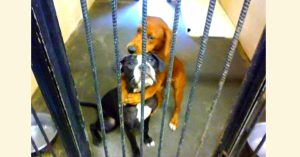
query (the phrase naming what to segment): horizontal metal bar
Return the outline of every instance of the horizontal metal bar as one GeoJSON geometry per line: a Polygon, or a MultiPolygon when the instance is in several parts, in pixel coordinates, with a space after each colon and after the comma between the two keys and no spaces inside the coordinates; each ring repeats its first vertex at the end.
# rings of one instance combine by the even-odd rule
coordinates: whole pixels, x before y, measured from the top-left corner
{"type": "Polygon", "coordinates": [[[50,142],[49,141],[49,140],[45,132],[39,119],[33,107],[31,105],[31,112],[41,132],[46,142],[48,148],[49,148],[52,155],[52,156],[56,157],[56,155],[50,142]]]}

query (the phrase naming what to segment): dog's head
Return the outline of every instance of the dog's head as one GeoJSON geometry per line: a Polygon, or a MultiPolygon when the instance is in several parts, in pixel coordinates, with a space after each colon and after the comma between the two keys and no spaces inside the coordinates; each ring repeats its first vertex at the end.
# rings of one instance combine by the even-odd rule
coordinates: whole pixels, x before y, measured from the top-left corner
{"type": "MultiPolygon", "coordinates": [[[[147,19],[147,41],[146,52],[158,52],[165,51],[162,53],[166,54],[169,53],[170,44],[172,32],[169,28],[168,26],[161,18],[148,16],[147,19]]],[[[131,40],[127,46],[129,53],[134,54],[132,53],[141,54],[142,52],[142,26],[140,25],[137,30],[137,32],[133,39],[131,40]]]]}
{"type": "MultiPolygon", "coordinates": [[[[125,77],[128,90],[135,92],[139,92],[141,89],[141,80],[142,60],[142,55],[138,55],[133,54],[126,56],[121,60],[121,69],[122,73],[125,77]]],[[[157,55],[153,54],[146,54],[145,58],[145,87],[147,87],[152,85],[156,82],[156,78],[157,72],[163,72],[164,68],[164,63],[157,55]]]]}

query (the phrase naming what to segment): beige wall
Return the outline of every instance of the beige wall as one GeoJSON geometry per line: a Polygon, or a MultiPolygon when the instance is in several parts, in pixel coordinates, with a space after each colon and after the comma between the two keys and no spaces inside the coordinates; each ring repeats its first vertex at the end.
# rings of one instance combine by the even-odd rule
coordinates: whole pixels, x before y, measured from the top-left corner
{"type": "MultiPolygon", "coordinates": [[[[70,36],[77,26],[79,21],[82,19],[82,15],[81,11],[80,2],[79,0],[54,0],[54,2],[61,30],[64,41],[65,43],[69,38],[70,36]]],[[[90,8],[94,2],[96,0],[87,0],[87,4],[88,8],[90,8]]]]}
{"type": "MultiPolygon", "coordinates": [[[[240,36],[240,42],[245,50],[246,54],[251,61],[252,58],[254,53],[261,34],[263,30],[266,23],[266,0],[252,0],[250,4],[246,19],[240,36]]],[[[225,11],[226,12],[233,23],[235,26],[237,23],[241,8],[244,0],[220,0],[220,2],[225,11]]]]}
{"type": "MultiPolygon", "coordinates": [[[[61,30],[64,42],[68,41],[69,38],[72,33],[76,28],[79,22],[82,18],[81,8],[80,5],[80,1],[78,0],[54,0],[54,4],[56,9],[57,16],[59,21],[59,23],[61,30]]],[[[37,88],[38,87],[35,79],[33,74],[32,73],[31,82],[31,94],[33,94],[37,88]]],[[[87,0],[87,3],[88,9],[91,7],[95,0],[87,0]]]]}
{"type": "Polygon", "coordinates": [[[38,86],[34,76],[32,72],[31,73],[31,95],[33,95],[38,86]]]}

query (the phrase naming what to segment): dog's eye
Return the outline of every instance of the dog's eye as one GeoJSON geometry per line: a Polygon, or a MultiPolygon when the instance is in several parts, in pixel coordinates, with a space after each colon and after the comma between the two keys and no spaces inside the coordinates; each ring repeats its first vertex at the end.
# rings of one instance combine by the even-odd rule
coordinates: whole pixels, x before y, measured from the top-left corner
{"type": "Polygon", "coordinates": [[[152,65],[155,61],[154,58],[148,58],[148,63],[149,61],[152,65]]]}
{"type": "Polygon", "coordinates": [[[152,35],[149,35],[148,37],[148,41],[149,39],[150,41],[155,39],[154,38],[152,35]]]}

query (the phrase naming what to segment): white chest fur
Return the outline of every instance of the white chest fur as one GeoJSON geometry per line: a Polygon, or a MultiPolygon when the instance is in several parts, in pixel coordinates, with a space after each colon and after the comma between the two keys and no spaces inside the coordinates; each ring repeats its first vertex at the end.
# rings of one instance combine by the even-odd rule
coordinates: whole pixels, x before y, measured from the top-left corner
{"type": "MultiPolygon", "coordinates": [[[[148,106],[144,106],[144,120],[150,116],[152,109],[148,106]]],[[[140,123],[141,119],[141,104],[137,104],[136,106],[137,110],[137,118],[140,123]]]]}

